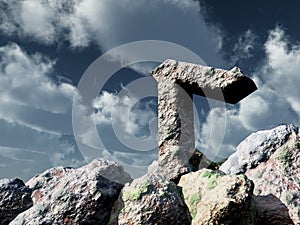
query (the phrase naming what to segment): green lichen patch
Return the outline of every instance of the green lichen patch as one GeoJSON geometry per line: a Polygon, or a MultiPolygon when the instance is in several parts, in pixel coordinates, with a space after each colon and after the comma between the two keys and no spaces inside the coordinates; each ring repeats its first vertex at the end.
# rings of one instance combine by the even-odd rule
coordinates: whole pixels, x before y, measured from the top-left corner
{"type": "Polygon", "coordinates": [[[210,179],[207,185],[207,189],[210,190],[214,189],[215,188],[217,184],[216,179],[212,180],[213,179],[210,179]]]}
{"type": "Polygon", "coordinates": [[[171,182],[167,184],[167,189],[169,192],[174,193],[178,195],[181,195],[181,191],[180,187],[176,186],[173,182],[171,182]]]}
{"type": "Polygon", "coordinates": [[[190,214],[192,218],[193,219],[194,219],[197,213],[197,209],[196,208],[192,208],[190,214]]]}
{"type": "Polygon", "coordinates": [[[131,191],[125,191],[123,194],[123,200],[125,201],[132,200],[136,201],[142,198],[143,195],[152,191],[154,187],[149,181],[147,181],[139,187],[131,191]]]}
{"type": "Polygon", "coordinates": [[[190,211],[192,218],[195,218],[197,211],[197,205],[201,199],[201,197],[200,193],[196,193],[192,195],[191,195],[189,199],[189,201],[191,208],[191,213],[190,211]]]}
{"type": "Polygon", "coordinates": [[[280,153],[278,156],[279,161],[283,164],[284,168],[290,167],[292,164],[292,153],[288,148],[284,148],[280,153]]]}
{"type": "Polygon", "coordinates": [[[202,173],[202,177],[205,178],[205,177],[209,178],[214,175],[219,173],[215,172],[217,171],[207,170],[202,173]]]}
{"type": "Polygon", "coordinates": [[[300,145],[300,143],[299,142],[295,142],[293,148],[295,149],[299,149],[300,145]]]}
{"type": "Polygon", "coordinates": [[[254,192],[255,195],[260,195],[262,191],[261,189],[255,189],[254,192]]]}
{"type": "Polygon", "coordinates": [[[262,178],[262,177],[264,173],[264,171],[262,170],[258,171],[254,176],[254,178],[258,179],[262,178]]]}
{"type": "Polygon", "coordinates": [[[288,193],[286,196],[286,203],[289,205],[293,205],[294,200],[298,199],[299,198],[298,194],[294,193],[288,193]]]}
{"type": "Polygon", "coordinates": [[[216,187],[217,183],[217,180],[220,176],[220,174],[215,171],[206,171],[202,174],[202,178],[203,177],[208,179],[207,188],[209,190],[211,190],[216,187]]]}
{"type": "Polygon", "coordinates": [[[191,196],[189,201],[191,205],[196,206],[201,199],[201,194],[200,193],[196,193],[192,195],[191,196]]]}

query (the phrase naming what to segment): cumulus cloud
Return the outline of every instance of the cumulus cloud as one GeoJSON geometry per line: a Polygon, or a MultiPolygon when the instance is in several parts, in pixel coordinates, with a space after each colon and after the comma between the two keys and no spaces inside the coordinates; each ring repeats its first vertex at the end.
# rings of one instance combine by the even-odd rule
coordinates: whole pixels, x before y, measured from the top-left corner
{"type": "Polygon", "coordinates": [[[238,110],[234,109],[229,110],[222,107],[213,107],[209,112],[202,125],[200,130],[196,129],[196,148],[202,152],[210,159],[214,161],[219,161],[227,157],[235,151],[235,145],[241,141],[243,137],[247,132],[244,127],[240,122],[238,116],[238,110]]]}
{"type": "Polygon", "coordinates": [[[143,0],[139,1],[131,0],[122,1],[114,0],[105,0],[101,1],[95,0],[77,0],[67,1],[55,0],[37,1],[33,0],[19,1],[13,1],[5,0],[2,4],[0,16],[2,21],[0,28],[5,34],[16,34],[22,37],[29,37],[45,44],[57,44],[64,40],[68,41],[72,47],[80,48],[85,47],[92,43],[97,43],[104,52],[118,45],[133,41],[154,39],[174,42],[182,45],[194,51],[202,57],[207,63],[214,64],[222,64],[223,62],[218,53],[220,43],[222,38],[220,32],[216,27],[208,26],[204,21],[200,13],[200,9],[199,5],[196,1],[188,0],[181,1],[175,0],[159,0],[149,1],[143,0]]]}
{"type": "MultiPolygon", "coordinates": [[[[97,97],[92,102],[93,111],[89,110],[85,107],[81,106],[82,110],[78,115],[85,120],[85,126],[80,126],[82,131],[80,137],[80,141],[86,145],[96,148],[105,148],[103,145],[107,146],[107,150],[126,152],[132,152],[133,155],[135,151],[147,151],[157,148],[157,120],[156,103],[152,100],[147,100],[139,99],[128,91],[127,94],[121,96],[115,93],[109,93],[105,91],[97,97]],[[97,137],[94,133],[92,127],[97,126],[97,137]],[[103,142],[99,145],[99,138],[103,142]]],[[[114,153],[114,155],[121,155],[123,154],[118,154],[114,153]]],[[[130,156],[128,160],[133,160],[130,156]]]]}
{"type": "Polygon", "coordinates": [[[120,97],[116,94],[104,91],[101,95],[94,99],[92,106],[97,111],[91,115],[96,124],[101,125],[107,125],[112,123],[118,124],[130,136],[134,135],[144,139],[146,135],[145,132],[147,130],[149,123],[152,119],[157,117],[156,113],[153,108],[157,105],[152,101],[147,101],[144,105],[135,97],[131,95],[127,95],[120,97]]]}
{"type": "Polygon", "coordinates": [[[42,130],[47,130],[53,132],[64,132],[69,133],[71,129],[70,119],[66,120],[69,115],[70,118],[70,112],[72,104],[72,99],[75,91],[75,87],[67,83],[55,83],[51,77],[54,73],[53,68],[55,61],[41,55],[37,53],[29,55],[16,44],[8,44],[10,45],[0,47],[0,99],[1,103],[0,110],[0,118],[13,122],[17,122],[35,129],[42,130]]]}
{"type": "Polygon", "coordinates": [[[27,179],[38,173],[48,168],[59,165],[66,166],[76,166],[81,165],[84,161],[77,147],[73,135],[67,135],[72,133],[71,114],[73,96],[76,91],[75,87],[68,83],[53,80],[55,75],[54,69],[55,61],[37,53],[29,54],[22,49],[16,44],[13,43],[8,45],[0,47],[0,131],[1,135],[0,140],[0,163],[1,168],[0,177],[19,177],[27,179]]]}
{"type": "MultiPolygon", "coordinates": [[[[285,35],[284,31],[278,27],[270,32],[269,38],[265,45],[267,56],[267,63],[262,72],[264,76],[266,84],[273,90],[274,90],[288,102],[293,110],[300,116],[300,99],[299,101],[300,91],[299,87],[300,83],[299,75],[300,67],[300,44],[293,44],[289,37],[285,35]],[[270,77],[272,79],[267,79],[270,77]]],[[[299,120],[299,116],[297,119],[299,120]]]]}
{"type": "Polygon", "coordinates": [[[233,47],[233,52],[234,54],[231,60],[235,63],[240,60],[244,60],[252,57],[256,46],[257,45],[256,42],[258,38],[254,32],[250,29],[243,33],[238,37],[237,41],[233,47]]]}
{"type": "Polygon", "coordinates": [[[53,14],[52,16],[52,12],[39,1],[25,1],[21,3],[21,10],[19,21],[20,19],[20,25],[22,28],[25,35],[33,35],[38,39],[40,39],[48,43],[49,43],[53,42],[55,31],[55,29],[50,18],[54,16],[53,14]]]}
{"type": "Polygon", "coordinates": [[[207,137],[215,138],[214,134],[219,132],[219,128],[211,125],[218,124],[219,120],[224,119],[223,115],[216,113],[219,109],[215,109],[211,110],[202,127],[201,133],[197,144],[203,151],[207,151],[209,156],[213,157],[217,151],[223,156],[227,156],[233,152],[236,145],[249,134],[258,130],[271,128],[281,124],[286,124],[293,123],[299,126],[300,122],[300,99],[299,101],[300,92],[299,88],[300,84],[299,74],[300,68],[300,46],[293,43],[280,27],[270,30],[268,38],[264,45],[266,57],[263,66],[257,69],[253,77],[258,87],[257,91],[241,101],[237,109],[228,108],[226,112],[226,131],[224,134],[223,146],[219,149],[211,148],[207,144],[207,137]]]}
{"type": "Polygon", "coordinates": [[[255,75],[255,79],[259,86],[259,89],[256,93],[242,101],[240,109],[241,114],[241,118],[244,122],[247,118],[247,124],[253,128],[258,128],[258,126],[270,127],[280,123],[288,123],[293,122],[299,124],[299,117],[300,113],[299,109],[299,99],[300,91],[299,89],[300,81],[298,73],[300,69],[300,46],[291,42],[288,37],[281,28],[277,27],[275,29],[270,31],[268,39],[265,44],[265,49],[266,57],[265,62],[261,68],[259,68],[255,75]]]}
{"type": "Polygon", "coordinates": [[[75,3],[75,1],[56,0],[52,1],[41,1],[27,0],[23,1],[13,0],[3,0],[0,4],[0,18],[2,19],[2,23],[0,25],[0,29],[6,34],[12,35],[16,34],[23,38],[29,38],[42,43],[48,44],[52,44],[65,35],[61,32],[66,29],[70,26],[69,21],[67,18],[75,3]]]}
{"type": "Polygon", "coordinates": [[[73,116],[74,133],[80,150],[85,159],[89,161],[96,157],[103,157],[107,159],[117,161],[123,165],[126,171],[130,172],[132,176],[137,177],[147,171],[147,167],[153,160],[157,159],[157,120],[156,103],[148,99],[139,99],[125,88],[124,96],[119,93],[111,93],[104,91],[92,101],[91,105],[84,105],[81,100],[80,96],[78,96],[75,110],[73,116]]]}

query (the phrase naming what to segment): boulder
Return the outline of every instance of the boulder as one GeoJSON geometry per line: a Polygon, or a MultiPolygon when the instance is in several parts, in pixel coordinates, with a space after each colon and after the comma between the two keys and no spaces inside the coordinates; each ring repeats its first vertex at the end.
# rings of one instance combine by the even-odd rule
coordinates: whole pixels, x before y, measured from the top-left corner
{"type": "Polygon", "coordinates": [[[293,133],[298,133],[298,128],[291,124],[292,125],[282,125],[270,130],[266,130],[260,131],[254,133],[249,136],[237,146],[237,151],[233,154],[221,165],[220,169],[227,174],[238,174],[245,173],[247,169],[254,168],[262,162],[266,162],[274,152],[288,140],[289,136],[293,133]]]}
{"type": "Polygon", "coordinates": [[[259,224],[278,224],[282,225],[293,224],[300,224],[300,145],[299,135],[295,134],[290,136],[289,140],[275,151],[266,162],[263,162],[254,168],[246,170],[246,174],[255,184],[254,194],[258,196],[254,199],[257,207],[259,224]]]}
{"type": "Polygon", "coordinates": [[[30,188],[26,187],[23,181],[19,179],[13,179],[15,180],[7,179],[1,179],[0,182],[0,224],[2,225],[6,225],[14,219],[17,215],[26,210],[30,208],[33,204],[31,197],[32,190],[30,188]]]}
{"type": "Polygon", "coordinates": [[[11,225],[42,224],[107,224],[114,201],[116,201],[124,183],[132,180],[128,174],[124,172],[123,167],[116,163],[102,159],[96,159],[89,164],[78,169],[58,167],[46,171],[40,175],[35,177],[27,182],[27,185],[33,189],[32,197],[34,202],[34,206],[21,214],[11,222],[11,225]]]}
{"type": "Polygon", "coordinates": [[[300,224],[300,146],[300,142],[298,134],[298,128],[292,125],[282,125],[270,130],[259,131],[249,136],[237,147],[237,151],[229,157],[227,161],[223,163],[220,169],[229,174],[240,173],[244,173],[247,177],[255,183],[253,202],[256,207],[258,224],[278,224],[282,225],[289,224],[300,224]]]}
{"type": "Polygon", "coordinates": [[[4,179],[0,180],[0,224],[23,225],[42,224],[46,225],[91,224],[130,225],[141,224],[188,224],[199,225],[203,224],[250,225],[265,225],[270,224],[285,225],[300,224],[300,138],[298,134],[298,128],[292,125],[283,125],[270,130],[260,131],[251,135],[237,147],[237,151],[217,170],[218,165],[212,163],[196,150],[188,162],[191,170],[197,171],[180,176],[178,185],[162,172],[159,160],[152,163],[148,170],[148,174],[133,181],[120,164],[102,159],[97,159],[79,169],[60,167],[52,168],[33,178],[26,183],[18,179],[12,180],[4,179]]]}
{"type": "Polygon", "coordinates": [[[254,213],[251,201],[252,198],[253,184],[245,175],[226,175],[222,172],[217,170],[201,169],[201,170],[187,174],[182,176],[178,184],[182,189],[185,201],[193,218],[192,223],[194,225],[220,224],[233,225],[246,225],[255,224],[254,213]]]}
{"type": "Polygon", "coordinates": [[[165,177],[157,174],[147,175],[140,178],[136,179],[131,183],[125,185],[114,207],[110,222],[109,224],[128,225],[128,224],[135,225],[171,224],[186,225],[191,224],[191,218],[187,207],[183,199],[183,197],[180,191],[172,181],[168,181],[165,177]]]}
{"type": "Polygon", "coordinates": [[[253,199],[253,204],[256,209],[257,213],[256,220],[257,218],[257,225],[270,225],[268,224],[277,225],[293,225],[295,224],[292,220],[289,215],[289,210],[284,203],[281,202],[278,198],[271,194],[270,194],[262,196],[262,195],[255,196],[255,194],[252,199],[253,199]]]}

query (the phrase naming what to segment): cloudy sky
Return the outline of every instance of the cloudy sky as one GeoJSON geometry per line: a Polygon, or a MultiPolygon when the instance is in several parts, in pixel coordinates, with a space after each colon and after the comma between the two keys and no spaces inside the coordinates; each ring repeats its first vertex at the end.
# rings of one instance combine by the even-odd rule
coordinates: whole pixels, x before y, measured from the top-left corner
{"type": "MultiPolygon", "coordinates": [[[[75,101],[76,112],[74,117],[73,97],[81,94],[77,86],[88,68],[101,55],[120,45],[135,41],[152,40],[166,41],[182,46],[200,56],[207,65],[227,69],[238,66],[255,81],[259,89],[235,106],[226,105],[226,110],[208,104],[203,98],[195,97],[194,100],[200,121],[196,122],[196,147],[215,160],[226,157],[234,151],[237,144],[253,131],[270,128],[285,123],[300,124],[300,73],[300,38],[299,19],[300,3],[295,0],[290,0],[288,4],[278,0],[272,2],[228,0],[224,1],[198,0],[151,0],[0,0],[0,178],[6,177],[10,178],[19,177],[25,180],[53,166],[70,166],[77,167],[96,157],[104,157],[120,161],[128,170],[143,173],[143,169],[157,157],[156,135],[157,131],[157,92],[156,83],[150,75],[151,70],[159,63],[138,63],[122,69],[111,75],[88,106],[75,101]],[[134,93],[138,90],[150,94],[142,97],[134,93]],[[74,121],[81,128],[74,134],[74,121]],[[217,126],[225,121],[225,132],[217,126]],[[221,141],[221,147],[214,145],[221,141]]],[[[97,77],[102,77],[101,70],[93,71],[97,77]]]]}

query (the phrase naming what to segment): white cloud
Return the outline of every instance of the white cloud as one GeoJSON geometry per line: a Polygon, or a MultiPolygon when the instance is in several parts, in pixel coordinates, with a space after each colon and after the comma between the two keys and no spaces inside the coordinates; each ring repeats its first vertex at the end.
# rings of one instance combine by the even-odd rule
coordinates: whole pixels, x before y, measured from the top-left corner
{"type": "Polygon", "coordinates": [[[270,32],[269,38],[265,45],[267,56],[267,63],[262,72],[265,77],[265,81],[267,86],[274,90],[287,101],[295,112],[300,116],[300,102],[299,98],[300,94],[300,88],[299,90],[300,82],[299,74],[300,68],[300,44],[293,44],[289,37],[285,35],[284,31],[278,27],[270,32]]]}
{"type": "Polygon", "coordinates": [[[249,29],[238,37],[237,41],[233,48],[233,51],[234,55],[233,55],[231,60],[235,63],[239,60],[243,59],[247,59],[252,57],[256,46],[256,42],[258,38],[255,34],[251,29],[249,29]]]}
{"type": "Polygon", "coordinates": [[[134,96],[128,95],[120,97],[116,94],[110,93],[104,91],[102,94],[93,101],[93,107],[98,111],[91,116],[97,125],[107,125],[113,123],[117,124],[130,136],[134,135],[143,138],[145,135],[145,131],[147,128],[148,124],[152,119],[157,117],[155,112],[151,106],[155,103],[149,102],[145,103],[145,108],[142,109],[142,103],[137,100],[134,96]]]}
{"type": "MultiPolygon", "coordinates": [[[[118,45],[133,41],[151,39],[169,41],[175,42],[189,48],[211,63],[220,63],[221,59],[217,52],[220,39],[220,33],[216,28],[207,26],[204,21],[199,12],[199,6],[197,2],[188,0],[182,1],[174,1],[170,0],[160,1],[156,0],[152,1],[143,0],[139,1],[130,0],[124,1],[105,0],[100,2],[95,0],[88,0],[80,2],[75,9],[74,18],[80,18],[86,23],[87,33],[91,34],[90,39],[98,43],[103,50],[107,50],[118,45]],[[87,8],[90,10],[85,10],[87,8]]],[[[74,34],[74,36],[81,36],[81,34],[74,34]]],[[[82,22],[75,25],[81,26],[82,22]]]]}
{"type": "Polygon", "coordinates": [[[20,26],[21,26],[25,35],[31,35],[46,42],[46,43],[50,43],[53,42],[55,31],[54,25],[52,23],[51,18],[54,16],[49,8],[44,5],[39,1],[23,1],[21,4],[20,22],[20,26]]]}
{"type": "Polygon", "coordinates": [[[48,168],[59,165],[68,166],[77,166],[83,163],[82,157],[78,151],[72,137],[64,134],[68,134],[72,133],[71,114],[72,101],[76,88],[66,82],[53,82],[54,68],[55,61],[41,55],[37,53],[33,54],[28,54],[16,44],[8,44],[10,45],[0,47],[0,131],[1,135],[0,140],[0,161],[1,167],[0,177],[19,177],[26,179],[48,168]]]}
{"type": "Polygon", "coordinates": [[[265,62],[261,68],[259,68],[256,74],[256,80],[259,85],[259,90],[254,94],[242,101],[240,111],[240,116],[243,121],[248,120],[248,125],[254,129],[270,126],[273,126],[277,124],[294,122],[299,124],[300,120],[300,110],[299,106],[300,102],[299,98],[300,94],[299,85],[300,87],[300,80],[298,74],[300,70],[300,46],[291,42],[282,29],[278,27],[270,32],[268,39],[265,44],[265,49],[266,57],[265,62]]]}
{"type": "Polygon", "coordinates": [[[300,124],[300,88],[300,80],[299,76],[300,66],[300,45],[292,43],[288,36],[286,36],[283,30],[278,27],[270,31],[269,36],[264,46],[266,55],[265,61],[262,67],[258,68],[254,76],[254,80],[258,87],[257,91],[241,101],[238,109],[227,109],[226,131],[222,148],[220,149],[211,149],[202,141],[209,137],[210,131],[212,135],[219,132],[218,128],[211,125],[216,124],[221,117],[215,112],[217,109],[211,111],[202,127],[200,138],[198,144],[204,151],[213,152],[219,151],[225,155],[231,153],[234,149],[233,147],[239,144],[241,140],[245,138],[252,132],[263,129],[267,129],[282,124],[294,123],[299,126],[300,124]]]}
{"type": "Polygon", "coordinates": [[[60,43],[63,40],[68,40],[73,47],[85,47],[92,43],[96,43],[100,46],[102,51],[106,51],[118,45],[133,41],[154,39],[175,42],[193,50],[211,64],[222,64],[223,62],[218,52],[221,39],[221,33],[216,27],[208,26],[204,21],[200,13],[199,5],[196,1],[188,0],[181,1],[177,0],[158,0],[150,1],[142,0],[138,1],[132,0],[121,1],[115,0],[84,0],[62,1],[58,0],[38,1],[33,0],[19,1],[6,1],[6,6],[2,8],[0,15],[2,21],[0,28],[5,34],[17,34],[22,37],[33,37],[34,39],[46,44],[60,43]]]}
{"type": "Polygon", "coordinates": [[[102,92],[99,96],[94,99],[91,106],[81,104],[79,97],[76,107],[76,112],[73,116],[75,121],[74,126],[74,130],[78,146],[87,162],[96,157],[104,157],[107,159],[117,161],[126,167],[124,168],[130,172],[132,176],[136,177],[147,171],[147,167],[153,160],[157,159],[157,121],[156,110],[152,108],[155,104],[151,101],[141,102],[125,88],[125,93],[121,96],[115,93],[102,92]],[[152,121],[153,117],[156,122],[152,121]]]}
{"type": "Polygon", "coordinates": [[[52,81],[51,76],[54,73],[53,68],[55,61],[49,59],[37,53],[29,55],[16,44],[11,44],[6,46],[0,47],[0,99],[1,103],[0,108],[0,118],[4,119],[8,121],[17,122],[35,129],[42,130],[46,130],[54,132],[70,132],[71,128],[70,119],[68,124],[66,119],[70,114],[73,96],[76,89],[71,85],[67,83],[63,83],[57,84],[52,81]],[[62,122],[61,125],[57,123],[62,122]],[[52,122],[57,119],[53,124],[52,122]]]}
{"type": "Polygon", "coordinates": [[[201,127],[200,131],[196,131],[196,148],[202,152],[210,159],[214,161],[218,161],[226,158],[235,151],[236,144],[240,142],[249,132],[243,125],[240,120],[238,116],[238,112],[236,109],[226,110],[224,108],[216,107],[211,109],[201,127]]]}

